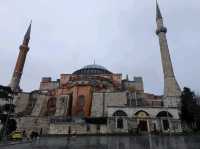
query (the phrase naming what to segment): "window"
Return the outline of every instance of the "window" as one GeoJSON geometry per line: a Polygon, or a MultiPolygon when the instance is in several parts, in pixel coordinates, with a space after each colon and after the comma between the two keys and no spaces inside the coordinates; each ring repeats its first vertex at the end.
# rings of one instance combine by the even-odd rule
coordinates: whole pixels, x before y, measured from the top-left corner
{"type": "Polygon", "coordinates": [[[126,120],[127,115],[126,112],[125,112],[121,110],[116,110],[118,111],[114,112],[113,116],[116,117],[116,128],[121,129],[125,128],[124,127],[124,117],[126,120]]]}
{"type": "Polygon", "coordinates": [[[122,129],[124,128],[123,119],[122,118],[118,118],[117,121],[117,128],[122,129]]]}
{"type": "Polygon", "coordinates": [[[168,130],[169,128],[169,121],[167,120],[163,120],[163,128],[164,130],[168,130]]]}

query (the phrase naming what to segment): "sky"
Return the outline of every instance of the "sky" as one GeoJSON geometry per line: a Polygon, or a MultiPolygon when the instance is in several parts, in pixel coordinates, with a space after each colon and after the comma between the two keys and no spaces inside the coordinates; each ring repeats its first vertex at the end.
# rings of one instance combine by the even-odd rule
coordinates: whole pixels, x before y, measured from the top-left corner
{"type": "MultiPolygon", "coordinates": [[[[50,77],[54,80],[60,77],[60,74],[65,73],[69,74],[86,65],[95,63],[103,66],[114,73],[122,73],[124,78],[128,74],[130,80],[135,76],[142,76],[143,78],[145,91],[157,94],[163,94],[163,77],[158,38],[155,33],[156,28],[155,13],[156,7],[155,0],[59,0],[0,0],[0,16],[1,20],[0,27],[0,84],[8,85],[10,81],[19,51],[19,47],[22,42],[25,33],[28,27],[30,20],[32,20],[32,26],[31,39],[29,44],[30,48],[27,57],[20,85],[24,91],[31,91],[39,88],[39,84],[42,77],[50,77]]],[[[169,0],[159,0],[160,7],[164,19],[165,25],[168,29],[167,37],[172,61],[176,78],[181,87],[187,86],[199,94],[200,90],[200,72],[199,61],[200,51],[200,40],[199,36],[200,30],[200,22],[199,18],[200,12],[200,1],[194,0],[169,0]]]]}

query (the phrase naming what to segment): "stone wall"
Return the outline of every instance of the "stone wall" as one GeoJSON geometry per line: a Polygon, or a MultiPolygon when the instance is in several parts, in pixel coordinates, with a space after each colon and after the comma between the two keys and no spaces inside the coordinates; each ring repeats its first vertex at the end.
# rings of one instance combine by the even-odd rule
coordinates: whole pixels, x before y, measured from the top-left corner
{"type": "Polygon", "coordinates": [[[92,107],[91,112],[91,117],[105,117],[109,114],[108,113],[107,107],[110,106],[123,106],[127,103],[127,99],[126,92],[108,92],[104,93],[100,92],[98,93],[97,92],[93,93],[92,107]]]}
{"type": "Polygon", "coordinates": [[[57,98],[56,105],[56,111],[55,116],[63,116],[67,114],[67,108],[70,108],[68,106],[69,100],[69,96],[67,95],[63,96],[61,96],[57,98]]]}
{"type": "Polygon", "coordinates": [[[106,125],[99,125],[98,127],[98,125],[82,123],[75,123],[71,122],[73,123],[64,123],[50,124],[49,130],[48,134],[53,135],[64,135],[69,134],[69,128],[71,131],[70,135],[71,134],[77,134],[81,135],[90,134],[106,134],[108,132],[107,127],[106,125]]]}
{"type": "Polygon", "coordinates": [[[38,94],[37,93],[33,95],[33,98],[37,99],[36,100],[36,102],[32,111],[31,116],[44,116],[44,113],[46,112],[42,112],[47,110],[46,106],[47,108],[47,102],[49,98],[50,97],[46,95],[38,94]]]}
{"type": "Polygon", "coordinates": [[[23,112],[26,108],[28,106],[30,94],[28,93],[18,93],[18,95],[14,97],[14,104],[16,105],[15,112],[18,113],[23,112]]]}
{"type": "Polygon", "coordinates": [[[44,116],[44,114],[47,109],[47,103],[49,96],[42,94],[38,92],[33,92],[29,93],[18,93],[18,95],[14,97],[14,104],[16,105],[15,112],[19,114],[20,112],[23,115],[27,115],[27,114],[31,116],[44,116]]]}
{"type": "Polygon", "coordinates": [[[72,90],[73,90],[73,94],[72,107],[72,116],[79,116],[80,113],[83,113],[85,117],[89,117],[90,115],[91,106],[92,100],[92,87],[88,85],[84,85],[86,86],[74,86],[72,90]],[[83,106],[80,99],[81,96],[84,103],[83,106]]]}
{"type": "Polygon", "coordinates": [[[42,134],[44,135],[48,134],[49,128],[49,122],[48,117],[35,117],[27,116],[29,117],[24,117],[16,118],[17,124],[17,129],[23,131],[25,130],[27,134],[29,134],[33,131],[40,133],[40,132],[42,128],[42,134]]]}
{"type": "Polygon", "coordinates": [[[177,97],[173,96],[174,97],[170,96],[172,97],[169,96],[167,97],[163,97],[163,102],[165,107],[179,107],[181,102],[181,100],[180,96],[175,96],[177,97]]]}

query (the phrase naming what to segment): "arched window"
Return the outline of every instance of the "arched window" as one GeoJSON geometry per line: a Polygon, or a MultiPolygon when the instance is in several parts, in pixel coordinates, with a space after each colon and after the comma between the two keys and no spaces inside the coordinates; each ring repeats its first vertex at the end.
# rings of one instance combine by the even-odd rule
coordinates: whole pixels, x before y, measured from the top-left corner
{"type": "Polygon", "coordinates": [[[135,114],[136,117],[142,118],[149,117],[149,113],[145,112],[147,111],[139,110],[141,111],[137,111],[135,114]]]}
{"type": "Polygon", "coordinates": [[[172,114],[166,111],[162,111],[158,113],[156,117],[166,117],[173,118],[172,114]]]}
{"type": "Polygon", "coordinates": [[[127,115],[126,112],[122,111],[123,110],[119,110],[115,112],[114,112],[113,116],[124,117],[128,116],[127,115]]]}
{"type": "Polygon", "coordinates": [[[113,113],[113,116],[117,118],[115,119],[116,121],[116,128],[121,129],[125,128],[124,127],[125,119],[124,121],[125,118],[123,117],[127,117],[127,116],[126,112],[125,112],[121,110],[117,110],[117,111],[113,113]]]}
{"type": "Polygon", "coordinates": [[[172,114],[166,111],[162,111],[158,113],[156,117],[163,119],[162,120],[162,126],[164,130],[166,130],[170,129],[170,127],[169,118],[173,118],[172,114]]]}

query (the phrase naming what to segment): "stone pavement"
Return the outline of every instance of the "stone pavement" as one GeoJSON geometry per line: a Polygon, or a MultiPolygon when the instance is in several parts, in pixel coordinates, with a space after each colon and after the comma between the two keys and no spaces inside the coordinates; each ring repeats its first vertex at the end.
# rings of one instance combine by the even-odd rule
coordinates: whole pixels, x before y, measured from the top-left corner
{"type": "Polygon", "coordinates": [[[70,138],[64,137],[50,137],[42,138],[39,140],[34,141],[31,143],[24,143],[12,145],[4,146],[0,146],[1,149],[133,149],[131,148],[138,149],[199,149],[200,147],[200,136],[100,136],[102,137],[94,136],[80,136],[78,137],[74,137],[70,138]]]}

